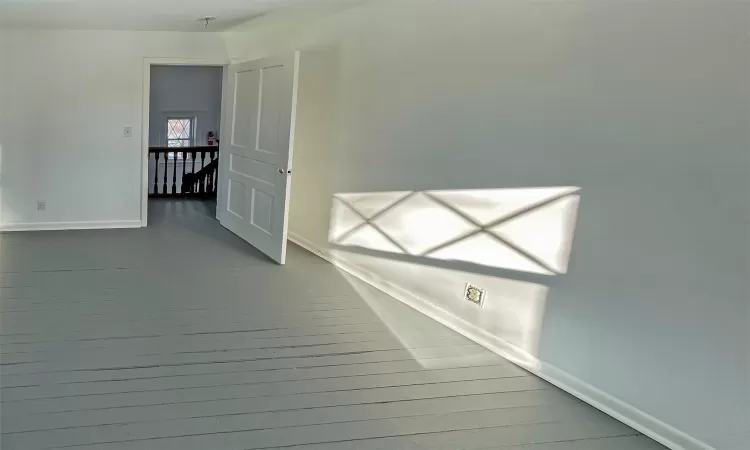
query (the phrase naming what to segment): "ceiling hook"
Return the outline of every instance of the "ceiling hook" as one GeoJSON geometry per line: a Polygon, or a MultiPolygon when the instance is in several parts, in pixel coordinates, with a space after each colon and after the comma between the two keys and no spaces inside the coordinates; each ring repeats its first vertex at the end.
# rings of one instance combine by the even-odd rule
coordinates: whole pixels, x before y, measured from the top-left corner
{"type": "Polygon", "coordinates": [[[201,17],[197,20],[204,22],[204,28],[208,28],[209,25],[211,21],[215,20],[217,18],[214,16],[203,16],[205,17],[201,17]]]}

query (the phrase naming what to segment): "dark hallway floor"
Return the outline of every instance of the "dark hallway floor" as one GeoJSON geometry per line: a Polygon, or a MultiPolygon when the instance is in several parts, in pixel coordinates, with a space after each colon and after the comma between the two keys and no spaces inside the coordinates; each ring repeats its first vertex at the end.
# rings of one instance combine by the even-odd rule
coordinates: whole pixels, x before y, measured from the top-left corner
{"type": "Polygon", "coordinates": [[[286,448],[313,450],[440,449],[615,450],[660,450],[660,445],[395,300],[346,275],[319,258],[290,244],[287,266],[279,267],[222,227],[211,217],[213,205],[190,201],[153,201],[150,205],[150,227],[143,229],[12,233],[0,235],[1,360],[2,410],[2,450],[25,450],[59,448],[122,450],[126,449],[225,450],[286,448]]]}

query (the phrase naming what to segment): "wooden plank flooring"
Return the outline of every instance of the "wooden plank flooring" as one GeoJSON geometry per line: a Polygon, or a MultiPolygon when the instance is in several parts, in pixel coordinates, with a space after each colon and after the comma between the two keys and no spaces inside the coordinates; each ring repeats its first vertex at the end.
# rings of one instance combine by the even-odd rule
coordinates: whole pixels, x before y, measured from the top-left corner
{"type": "Polygon", "coordinates": [[[346,275],[324,261],[292,245],[286,267],[278,267],[211,219],[208,205],[196,201],[163,201],[150,204],[150,225],[147,229],[19,233],[0,235],[0,323],[1,449],[6,450],[61,449],[247,450],[252,449],[421,449],[664,450],[660,445],[378,291],[346,275]]]}

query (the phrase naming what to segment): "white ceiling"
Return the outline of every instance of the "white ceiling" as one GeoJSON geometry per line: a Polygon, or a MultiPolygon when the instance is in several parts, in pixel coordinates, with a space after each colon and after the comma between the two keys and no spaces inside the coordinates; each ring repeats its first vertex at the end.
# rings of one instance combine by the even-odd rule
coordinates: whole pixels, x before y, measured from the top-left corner
{"type": "Polygon", "coordinates": [[[314,3],[318,0],[0,0],[0,26],[29,27],[57,29],[92,29],[174,31],[222,31],[247,21],[257,16],[285,7],[314,3]],[[197,19],[203,16],[217,16],[207,29],[197,19]]]}

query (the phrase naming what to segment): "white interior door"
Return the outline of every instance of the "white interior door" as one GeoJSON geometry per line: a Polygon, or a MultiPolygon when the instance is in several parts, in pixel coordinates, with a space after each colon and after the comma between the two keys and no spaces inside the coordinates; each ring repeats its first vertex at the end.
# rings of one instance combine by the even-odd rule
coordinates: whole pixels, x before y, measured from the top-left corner
{"type": "Polygon", "coordinates": [[[223,129],[220,142],[218,217],[222,225],[282,265],[285,261],[287,240],[289,199],[290,193],[299,52],[288,55],[261,59],[229,66],[223,109],[223,129]]]}

